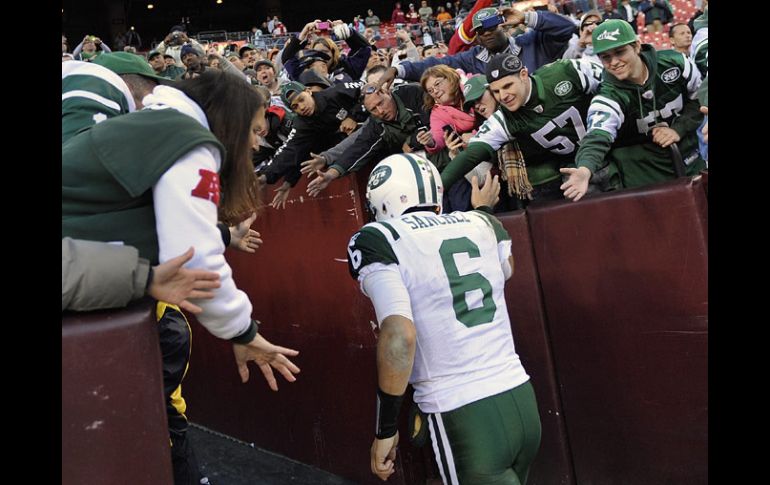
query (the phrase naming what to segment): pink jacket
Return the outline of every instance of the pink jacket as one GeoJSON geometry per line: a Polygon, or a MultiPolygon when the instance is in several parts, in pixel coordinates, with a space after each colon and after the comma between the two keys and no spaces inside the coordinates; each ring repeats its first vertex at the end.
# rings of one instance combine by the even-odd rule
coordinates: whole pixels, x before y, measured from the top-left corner
{"type": "Polygon", "coordinates": [[[462,134],[474,130],[475,118],[473,114],[466,113],[454,107],[438,105],[434,105],[431,111],[430,120],[430,131],[435,143],[435,147],[425,147],[426,151],[431,154],[437,153],[446,147],[444,137],[443,126],[447,125],[451,125],[458,134],[462,134]]]}

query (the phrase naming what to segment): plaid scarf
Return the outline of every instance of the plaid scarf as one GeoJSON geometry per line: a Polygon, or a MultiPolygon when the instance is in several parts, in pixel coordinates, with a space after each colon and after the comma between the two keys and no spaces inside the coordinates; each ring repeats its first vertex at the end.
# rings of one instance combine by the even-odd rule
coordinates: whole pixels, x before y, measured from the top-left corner
{"type": "Polygon", "coordinates": [[[528,177],[524,158],[517,141],[513,140],[511,142],[504,144],[498,152],[498,161],[502,179],[507,182],[509,196],[513,196],[515,192],[517,198],[531,200],[533,199],[533,188],[530,183],[528,177]]]}

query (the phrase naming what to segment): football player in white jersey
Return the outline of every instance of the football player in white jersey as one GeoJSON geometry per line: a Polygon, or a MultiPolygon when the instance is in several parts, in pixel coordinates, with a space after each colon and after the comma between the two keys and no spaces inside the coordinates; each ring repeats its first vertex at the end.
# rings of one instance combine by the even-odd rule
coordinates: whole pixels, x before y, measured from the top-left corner
{"type": "Polygon", "coordinates": [[[472,204],[477,210],[441,214],[443,188],[438,170],[430,162],[412,154],[396,154],[383,159],[372,171],[367,184],[367,199],[377,222],[369,223],[351,237],[348,248],[350,274],[359,281],[363,293],[372,300],[380,329],[377,347],[378,376],[376,434],[371,450],[371,471],[384,481],[393,473],[398,440],[397,419],[407,384],[414,386],[414,401],[427,418],[438,467],[445,484],[524,484],[540,443],[541,424],[534,392],[515,349],[504,294],[504,283],[513,273],[510,236],[491,212],[499,191],[499,180],[490,176],[481,191],[473,180],[472,204]]]}

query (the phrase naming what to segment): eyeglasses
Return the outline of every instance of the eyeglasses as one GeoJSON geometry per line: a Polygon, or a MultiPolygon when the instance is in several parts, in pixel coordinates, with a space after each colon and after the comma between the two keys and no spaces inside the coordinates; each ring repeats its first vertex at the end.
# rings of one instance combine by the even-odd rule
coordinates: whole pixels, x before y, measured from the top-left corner
{"type": "Polygon", "coordinates": [[[597,20],[595,21],[589,21],[584,23],[581,28],[582,29],[586,28],[592,25],[597,25],[597,26],[603,22],[603,20],[597,20]]]}
{"type": "Polygon", "coordinates": [[[432,87],[425,90],[429,95],[433,95],[439,87],[443,86],[446,84],[447,80],[446,78],[438,78],[434,83],[432,87]]]}

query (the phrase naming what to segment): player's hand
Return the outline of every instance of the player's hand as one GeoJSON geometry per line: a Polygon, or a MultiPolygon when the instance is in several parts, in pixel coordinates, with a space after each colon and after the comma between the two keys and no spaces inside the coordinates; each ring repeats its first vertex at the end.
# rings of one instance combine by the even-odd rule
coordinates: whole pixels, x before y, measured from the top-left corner
{"type": "Polygon", "coordinates": [[[490,173],[488,172],[485,178],[485,183],[483,187],[479,188],[478,183],[478,177],[474,175],[471,180],[472,193],[471,194],[471,207],[476,208],[482,206],[486,206],[492,208],[496,205],[499,200],[500,185],[498,176],[490,177],[490,173]]]}
{"type": "Polygon", "coordinates": [[[319,195],[333,180],[339,177],[340,173],[334,168],[331,168],[325,172],[318,170],[316,172],[317,177],[308,184],[307,190],[307,194],[312,197],[319,195]]]}
{"type": "Polygon", "coordinates": [[[270,206],[276,209],[281,208],[285,208],[285,204],[288,198],[291,189],[291,185],[287,182],[283,182],[282,186],[274,190],[276,194],[270,204],[270,206]]]}
{"type": "Polygon", "coordinates": [[[249,253],[254,253],[263,242],[258,232],[250,228],[257,216],[255,211],[251,216],[235,226],[229,227],[231,238],[229,247],[249,253]]]}
{"type": "Polygon", "coordinates": [[[286,357],[289,356],[297,356],[299,352],[292,349],[274,345],[257,333],[253,340],[247,344],[233,344],[233,349],[240,377],[244,384],[248,381],[250,375],[247,362],[252,361],[256,362],[268,383],[269,387],[274,391],[278,391],[278,385],[273,372],[273,368],[283,375],[288,382],[295,382],[297,378],[293,375],[301,372],[299,368],[286,357]]]}
{"type": "Polygon", "coordinates": [[[652,128],[652,136],[653,142],[664,148],[669,147],[672,143],[680,142],[680,137],[678,133],[671,128],[667,127],[660,126],[652,128]]]}
{"type": "Polygon", "coordinates": [[[321,155],[310,152],[310,155],[312,158],[301,163],[300,173],[307,174],[308,178],[315,176],[317,171],[325,167],[325,159],[321,155]]]}
{"type": "Polygon", "coordinates": [[[560,186],[560,189],[564,191],[564,196],[576,202],[582,198],[587,193],[588,184],[591,177],[591,173],[589,169],[585,167],[581,167],[577,168],[564,168],[560,169],[560,172],[569,176],[568,180],[560,186]]]}
{"type": "Polygon", "coordinates": [[[398,431],[393,437],[380,440],[375,438],[370,451],[372,473],[385,482],[395,471],[395,462],[399,437],[398,431]]]}

